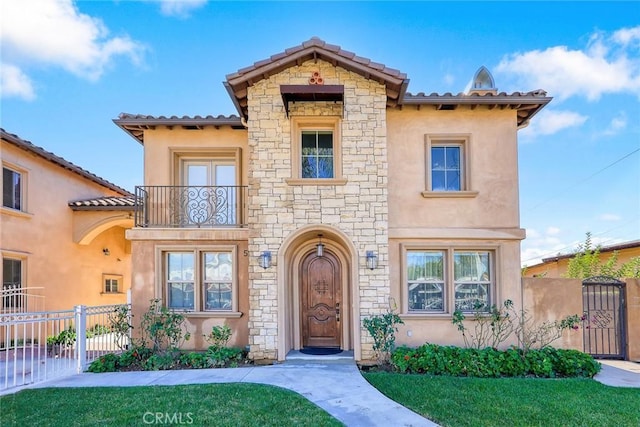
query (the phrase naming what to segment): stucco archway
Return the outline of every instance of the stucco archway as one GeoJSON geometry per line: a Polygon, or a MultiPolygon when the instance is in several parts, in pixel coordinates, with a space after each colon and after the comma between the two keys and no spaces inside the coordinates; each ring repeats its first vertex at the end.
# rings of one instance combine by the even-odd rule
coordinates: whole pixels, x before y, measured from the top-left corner
{"type": "Polygon", "coordinates": [[[105,217],[103,213],[101,216],[86,216],[82,218],[75,216],[74,220],[73,241],[81,245],[88,245],[99,235],[110,228],[118,226],[127,229],[132,228],[134,224],[131,215],[127,213],[105,217]]]}
{"type": "Polygon", "coordinates": [[[342,341],[341,348],[346,349],[353,349],[355,359],[359,360],[361,356],[359,319],[358,276],[358,254],[351,240],[341,231],[336,228],[326,225],[310,225],[299,229],[289,235],[284,241],[277,255],[278,299],[278,360],[284,360],[289,350],[301,348],[300,331],[300,298],[298,276],[298,267],[303,257],[315,248],[318,242],[318,234],[322,234],[322,241],[327,250],[331,251],[340,261],[342,265],[342,280],[344,316],[342,326],[342,341]]]}

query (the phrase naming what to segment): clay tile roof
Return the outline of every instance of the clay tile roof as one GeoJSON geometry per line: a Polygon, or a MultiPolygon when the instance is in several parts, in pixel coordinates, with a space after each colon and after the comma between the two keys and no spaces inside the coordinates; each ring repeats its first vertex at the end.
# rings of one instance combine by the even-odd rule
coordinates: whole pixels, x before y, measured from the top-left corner
{"type": "Polygon", "coordinates": [[[134,196],[130,196],[128,197],[101,197],[90,199],[73,201],[68,204],[72,210],[123,210],[130,211],[134,210],[136,205],[134,196]]]}
{"type": "Polygon", "coordinates": [[[236,108],[242,117],[248,118],[247,97],[247,88],[259,81],[283,70],[308,60],[321,59],[356,73],[385,85],[387,89],[387,105],[394,106],[400,104],[408,83],[406,74],[382,64],[374,62],[367,58],[357,56],[353,53],[342,49],[340,46],[327,43],[317,37],[313,37],[300,45],[289,48],[266,59],[255,62],[254,64],[227,75],[225,85],[236,108]]]}
{"type": "Polygon", "coordinates": [[[491,93],[481,94],[475,93],[471,94],[459,93],[455,95],[448,92],[444,94],[431,93],[430,95],[425,95],[422,91],[415,95],[406,92],[402,101],[402,105],[431,105],[440,110],[452,110],[462,105],[469,106],[473,108],[480,105],[485,105],[492,109],[495,108],[504,109],[509,108],[517,111],[517,122],[518,126],[523,126],[548,103],[552,100],[545,91],[541,89],[524,93],[522,92],[516,92],[509,94],[502,92],[497,94],[491,93]]]}
{"type": "Polygon", "coordinates": [[[41,147],[35,145],[29,141],[23,139],[14,134],[9,133],[0,128],[0,135],[2,139],[15,146],[40,157],[53,163],[82,177],[127,197],[133,197],[132,193],[66,160],[65,159],[47,151],[41,147]]]}
{"type": "Polygon", "coordinates": [[[226,116],[222,115],[215,117],[211,115],[204,117],[198,115],[193,117],[186,116],[178,117],[174,115],[170,117],[145,115],[122,113],[114,121],[114,123],[142,144],[144,144],[144,130],[153,128],[157,126],[179,126],[190,129],[196,129],[208,126],[229,126],[235,129],[245,129],[241,118],[235,115],[226,116]]]}

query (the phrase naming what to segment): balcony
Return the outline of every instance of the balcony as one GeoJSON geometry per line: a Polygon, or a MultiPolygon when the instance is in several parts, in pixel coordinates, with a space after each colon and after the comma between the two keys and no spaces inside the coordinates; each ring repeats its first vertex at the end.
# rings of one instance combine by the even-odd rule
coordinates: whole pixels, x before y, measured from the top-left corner
{"type": "Polygon", "coordinates": [[[135,220],[135,227],[150,228],[206,228],[229,227],[246,227],[246,208],[247,186],[137,186],[135,190],[136,199],[135,220]]]}

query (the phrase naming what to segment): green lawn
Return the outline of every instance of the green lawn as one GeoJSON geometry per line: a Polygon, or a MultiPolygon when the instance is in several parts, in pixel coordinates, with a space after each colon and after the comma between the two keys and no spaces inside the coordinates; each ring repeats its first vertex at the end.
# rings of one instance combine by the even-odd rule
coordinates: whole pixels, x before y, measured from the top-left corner
{"type": "Polygon", "coordinates": [[[549,379],[515,378],[484,379],[480,378],[438,377],[377,372],[363,374],[369,382],[390,398],[443,426],[489,426],[493,427],[504,426],[578,426],[611,427],[640,426],[640,389],[609,387],[590,379],[549,379]]]}
{"type": "Polygon", "coordinates": [[[203,385],[139,387],[79,388],[51,388],[26,390],[0,398],[0,426],[16,426],[110,426],[151,425],[239,426],[341,426],[340,422],[318,407],[296,393],[272,386],[252,384],[209,384],[203,385]]]}

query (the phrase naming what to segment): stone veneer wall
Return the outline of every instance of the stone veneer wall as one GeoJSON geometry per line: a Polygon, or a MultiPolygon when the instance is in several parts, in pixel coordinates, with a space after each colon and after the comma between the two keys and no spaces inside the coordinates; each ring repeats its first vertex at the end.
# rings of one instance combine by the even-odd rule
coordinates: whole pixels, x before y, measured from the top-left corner
{"type": "MultiPolygon", "coordinates": [[[[337,227],[351,239],[358,252],[358,259],[351,261],[358,270],[358,283],[351,283],[359,289],[360,318],[353,319],[361,325],[362,318],[385,311],[388,307],[390,289],[388,271],[388,240],[386,94],[384,86],[357,74],[321,61],[309,61],[263,80],[250,87],[248,93],[249,192],[248,197],[249,251],[254,260],[249,267],[249,331],[250,357],[255,360],[277,359],[278,319],[278,306],[278,281],[287,278],[278,278],[275,266],[265,270],[257,266],[256,256],[266,250],[272,251],[274,261],[284,239],[300,227],[311,224],[325,224],[337,227]],[[344,111],[340,103],[295,103],[290,106],[290,116],[333,116],[344,114],[341,125],[342,175],[347,181],[346,185],[288,185],[284,180],[291,177],[291,132],[290,119],[286,117],[280,91],[281,84],[307,84],[313,72],[319,72],[326,84],[344,84],[344,111]],[[363,260],[366,250],[376,250],[379,258],[379,268],[372,271],[367,269],[363,260]]],[[[361,333],[362,359],[373,359],[372,341],[363,329],[361,333]]]]}

